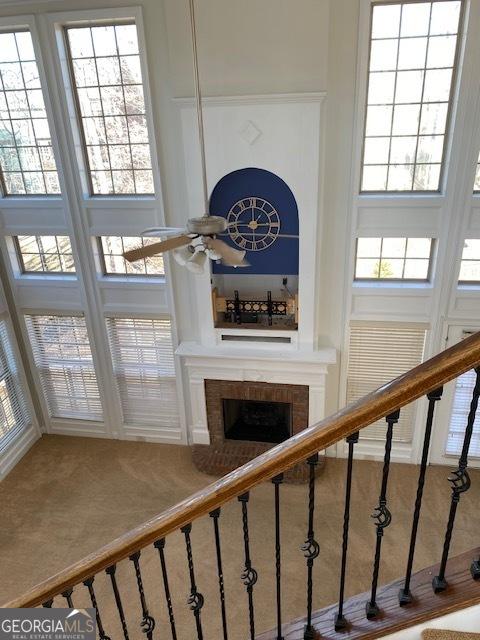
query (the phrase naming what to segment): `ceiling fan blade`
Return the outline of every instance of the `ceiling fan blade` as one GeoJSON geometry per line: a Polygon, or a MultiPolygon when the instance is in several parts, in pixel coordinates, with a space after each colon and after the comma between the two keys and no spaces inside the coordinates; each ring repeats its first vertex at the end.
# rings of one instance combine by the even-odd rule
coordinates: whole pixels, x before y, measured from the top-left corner
{"type": "Polygon", "coordinates": [[[186,228],[162,227],[152,227],[148,228],[141,232],[141,236],[156,237],[163,237],[174,236],[186,233],[186,228]]]}
{"type": "Polygon", "coordinates": [[[171,238],[164,241],[158,242],[134,249],[128,251],[123,254],[123,257],[130,262],[134,262],[142,258],[150,257],[188,244],[193,240],[188,236],[183,235],[171,238]]]}
{"type": "Polygon", "coordinates": [[[244,259],[246,251],[237,250],[221,240],[217,239],[208,239],[208,247],[220,256],[223,263],[228,266],[241,267],[249,266],[248,264],[244,259]]]}

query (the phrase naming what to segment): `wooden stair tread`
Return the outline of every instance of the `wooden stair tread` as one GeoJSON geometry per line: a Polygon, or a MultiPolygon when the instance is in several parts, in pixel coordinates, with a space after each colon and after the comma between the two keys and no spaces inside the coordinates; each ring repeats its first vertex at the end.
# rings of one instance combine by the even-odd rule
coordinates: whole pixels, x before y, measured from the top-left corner
{"type": "MultiPolygon", "coordinates": [[[[471,561],[479,555],[480,547],[472,550],[449,559],[447,566],[446,576],[449,586],[443,593],[435,594],[432,588],[432,579],[438,572],[439,564],[424,569],[414,574],[411,581],[411,589],[414,599],[412,603],[401,608],[398,603],[399,590],[403,585],[403,578],[379,588],[377,602],[381,610],[379,616],[373,620],[366,620],[365,608],[370,592],[355,596],[345,601],[344,614],[349,623],[348,629],[340,632],[335,632],[333,621],[339,604],[332,605],[313,613],[312,622],[318,637],[324,640],[372,640],[386,635],[476,604],[480,603],[480,581],[473,580],[470,571],[471,561]]],[[[305,617],[283,624],[283,640],[303,640],[305,617]]],[[[276,640],[276,632],[272,630],[257,636],[256,640],[276,640]]],[[[317,588],[321,588],[320,580],[317,588]]]]}

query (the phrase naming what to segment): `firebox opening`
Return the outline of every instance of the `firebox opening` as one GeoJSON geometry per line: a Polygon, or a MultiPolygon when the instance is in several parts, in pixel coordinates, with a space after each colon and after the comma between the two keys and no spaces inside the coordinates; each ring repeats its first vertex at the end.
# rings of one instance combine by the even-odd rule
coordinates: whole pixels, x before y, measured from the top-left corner
{"type": "Polygon", "coordinates": [[[225,439],[242,440],[270,443],[279,443],[289,438],[292,433],[292,407],[290,403],[264,401],[254,401],[238,399],[227,399],[223,398],[223,418],[225,439]]]}

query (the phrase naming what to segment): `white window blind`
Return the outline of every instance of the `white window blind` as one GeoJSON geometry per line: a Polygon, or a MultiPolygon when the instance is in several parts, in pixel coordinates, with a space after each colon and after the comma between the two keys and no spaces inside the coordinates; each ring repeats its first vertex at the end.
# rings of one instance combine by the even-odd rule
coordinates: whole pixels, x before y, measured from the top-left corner
{"type": "Polygon", "coordinates": [[[68,418],[98,421],[102,419],[102,408],[85,320],[83,317],[57,316],[52,315],[46,316],[33,315],[25,317],[36,365],[38,369],[43,390],[51,417],[68,418]]]}
{"type": "Polygon", "coordinates": [[[150,319],[107,318],[107,326],[113,362],[125,424],[173,427],[179,425],[178,403],[177,399],[173,348],[170,318],[150,319]]]}
{"type": "MultiPolygon", "coordinates": [[[[476,375],[474,370],[470,370],[457,378],[455,382],[455,387],[453,403],[450,420],[448,436],[445,450],[446,454],[457,455],[461,454],[466,425],[476,379],[476,375]]],[[[469,455],[473,457],[480,457],[480,411],[477,411],[469,451],[469,455]]],[[[470,332],[463,332],[463,339],[472,333],[470,332]]]]}
{"type": "Polygon", "coordinates": [[[19,381],[16,364],[11,345],[5,320],[3,318],[0,322],[0,451],[4,448],[12,438],[29,424],[30,420],[23,391],[19,381]]]}
{"type": "MultiPolygon", "coordinates": [[[[350,403],[360,398],[419,364],[423,358],[426,330],[420,327],[394,326],[376,324],[352,325],[350,332],[350,338],[347,380],[347,402],[350,403]]],[[[415,404],[409,404],[401,410],[399,423],[394,426],[393,441],[407,443],[412,441],[415,404]]],[[[375,440],[384,440],[386,431],[386,421],[382,419],[360,431],[361,438],[375,440]]]]}

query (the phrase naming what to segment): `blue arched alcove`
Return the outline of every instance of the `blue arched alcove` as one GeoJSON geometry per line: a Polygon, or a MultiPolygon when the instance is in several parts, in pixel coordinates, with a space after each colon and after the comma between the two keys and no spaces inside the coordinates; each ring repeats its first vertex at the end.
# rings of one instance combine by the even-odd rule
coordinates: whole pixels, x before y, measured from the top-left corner
{"type": "Polygon", "coordinates": [[[230,245],[238,249],[243,247],[247,252],[246,258],[251,266],[241,269],[237,269],[214,263],[213,274],[259,274],[298,275],[299,261],[299,231],[298,208],[294,195],[289,187],[280,177],[269,171],[257,168],[245,168],[228,173],[217,183],[210,197],[210,214],[224,217],[236,223],[222,238],[230,245]]]}

